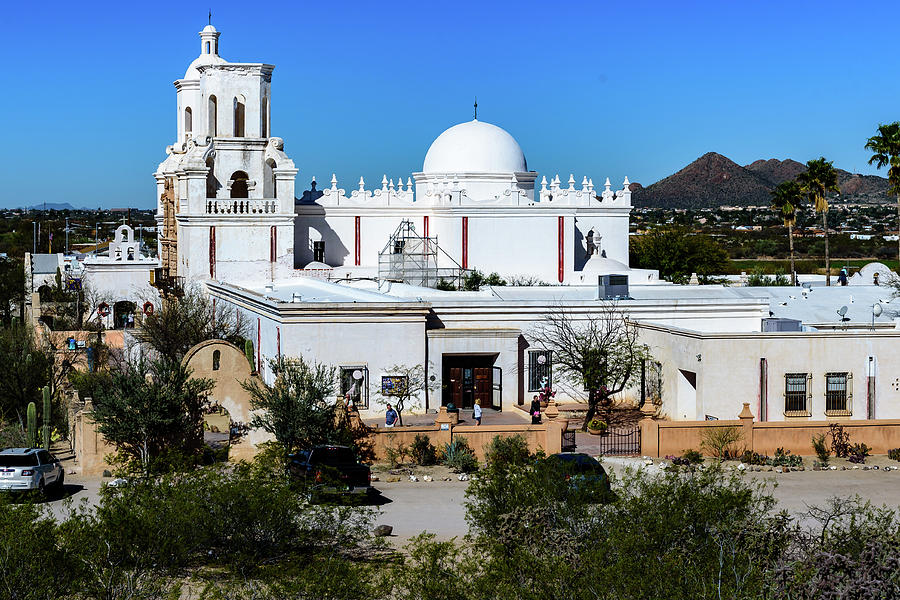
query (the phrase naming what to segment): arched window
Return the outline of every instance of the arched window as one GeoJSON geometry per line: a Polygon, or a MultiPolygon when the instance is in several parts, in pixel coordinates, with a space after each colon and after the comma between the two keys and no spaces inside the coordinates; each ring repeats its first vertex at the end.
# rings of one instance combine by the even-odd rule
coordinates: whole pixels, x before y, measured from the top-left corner
{"type": "Polygon", "coordinates": [[[210,54],[210,52],[211,46],[209,41],[208,40],[205,44],[205,54],[210,54]]]}
{"type": "Polygon", "coordinates": [[[275,162],[271,157],[264,162],[264,173],[263,198],[276,198],[276,191],[274,171],[276,167],[275,162]]]}
{"type": "Polygon", "coordinates": [[[234,123],[233,132],[234,137],[245,137],[245,100],[243,96],[236,96],[233,101],[233,119],[234,123]]]}
{"type": "Polygon", "coordinates": [[[217,134],[217,100],[215,95],[210,95],[208,103],[208,135],[214,138],[217,134]]]}
{"type": "Polygon", "coordinates": [[[262,104],[261,125],[262,137],[266,138],[270,134],[268,133],[269,129],[268,125],[269,123],[269,110],[268,101],[267,97],[264,97],[262,104]]]}
{"type": "Polygon", "coordinates": [[[231,177],[231,189],[230,198],[248,198],[248,176],[246,172],[242,171],[235,171],[231,177]]]}
{"type": "Polygon", "coordinates": [[[184,111],[184,129],[185,133],[192,133],[192,110],[190,107],[186,107],[184,111]]]}
{"type": "Polygon", "coordinates": [[[220,366],[220,362],[221,354],[220,350],[214,350],[212,357],[212,370],[215,371],[219,370],[220,366]]]}

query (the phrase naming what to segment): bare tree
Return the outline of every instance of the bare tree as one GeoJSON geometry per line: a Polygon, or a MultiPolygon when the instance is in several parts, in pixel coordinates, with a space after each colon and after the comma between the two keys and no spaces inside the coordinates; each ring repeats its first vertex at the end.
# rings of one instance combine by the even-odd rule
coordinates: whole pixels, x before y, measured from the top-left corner
{"type": "Polygon", "coordinates": [[[385,405],[392,404],[398,414],[398,425],[403,426],[402,416],[406,408],[413,409],[417,407],[422,394],[427,390],[434,390],[437,383],[429,381],[424,365],[411,366],[401,365],[394,365],[388,370],[385,376],[391,378],[391,387],[387,390],[381,381],[376,382],[373,391],[385,405]]]}
{"type": "Polygon", "coordinates": [[[163,300],[148,298],[149,303],[154,304],[154,311],[139,315],[137,328],[133,332],[138,341],[159,355],[175,360],[180,360],[190,348],[201,342],[212,339],[220,339],[242,345],[242,339],[248,335],[247,323],[240,320],[239,315],[232,304],[224,302],[216,302],[199,287],[187,287],[183,297],[163,300]]]}
{"type": "Polygon", "coordinates": [[[638,341],[639,331],[636,323],[632,321],[612,302],[600,302],[596,308],[583,315],[576,315],[563,307],[552,308],[545,317],[527,336],[532,344],[552,353],[552,359],[557,381],[567,381],[573,390],[584,390],[588,395],[588,411],[581,430],[586,430],[588,424],[598,413],[605,422],[609,422],[614,396],[627,388],[634,374],[639,373],[642,362],[650,357],[649,348],[638,341]]]}

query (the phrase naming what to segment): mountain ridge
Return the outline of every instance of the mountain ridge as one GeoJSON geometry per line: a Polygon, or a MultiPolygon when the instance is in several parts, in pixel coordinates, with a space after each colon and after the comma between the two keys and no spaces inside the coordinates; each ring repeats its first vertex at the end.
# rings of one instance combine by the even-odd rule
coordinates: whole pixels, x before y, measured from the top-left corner
{"type": "MultiPolygon", "coordinates": [[[[708,152],[678,171],[646,187],[636,182],[632,187],[632,203],[637,207],[680,208],[714,208],[720,206],[757,206],[770,204],[771,198],[770,192],[781,182],[793,179],[800,173],[806,170],[805,165],[793,159],[760,159],[743,166],[716,152],[708,152]]],[[[887,192],[889,186],[886,178],[873,175],[854,174],[837,168],[842,201],[870,203],[892,201],[887,192]]]]}

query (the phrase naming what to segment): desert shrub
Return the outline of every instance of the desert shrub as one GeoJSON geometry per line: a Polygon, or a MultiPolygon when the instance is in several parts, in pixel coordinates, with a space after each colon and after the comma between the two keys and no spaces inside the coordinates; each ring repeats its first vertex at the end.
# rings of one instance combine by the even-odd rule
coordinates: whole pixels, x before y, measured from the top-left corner
{"type": "Polygon", "coordinates": [[[385,447],[385,457],[390,467],[395,468],[403,464],[410,450],[403,444],[398,442],[399,443],[388,443],[385,447]]]}
{"type": "Polygon", "coordinates": [[[23,447],[27,446],[26,435],[22,427],[14,423],[0,423],[0,448],[19,447],[23,447]]]}
{"type": "Polygon", "coordinates": [[[771,459],[767,455],[763,455],[749,450],[746,450],[741,457],[741,462],[746,464],[757,465],[766,465],[771,463],[771,459]]]}
{"type": "Polygon", "coordinates": [[[478,470],[478,462],[473,451],[469,445],[467,439],[462,437],[456,437],[450,442],[445,444],[441,457],[441,462],[446,466],[455,472],[462,473],[468,473],[478,470]]]}
{"type": "Polygon", "coordinates": [[[717,426],[705,428],[701,436],[701,447],[709,452],[712,456],[722,459],[735,458],[739,456],[743,453],[739,448],[738,443],[743,440],[743,432],[740,427],[734,426],[717,426]]]}
{"type": "Polygon", "coordinates": [[[857,443],[852,446],[848,458],[850,462],[858,464],[864,464],[866,459],[869,455],[871,449],[864,443],[857,443]]]}
{"type": "Polygon", "coordinates": [[[823,465],[827,465],[829,461],[830,455],[826,441],[826,437],[824,433],[813,435],[811,442],[814,450],[818,459],[823,465]]]}
{"type": "Polygon", "coordinates": [[[421,466],[427,466],[434,465],[437,461],[437,451],[435,447],[431,442],[428,436],[421,434],[417,434],[414,439],[409,448],[409,454],[412,460],[417,464],[421,466]]]}
{"type": "Polygon", "coordinates": [[[791,454],[790,450],[784,450],[782,447],[777,448],[773,458],[769,461],[766,462],[773,466],[789,466],[791,467],[802,466],[803,462],[801,456],[791,454]]]}
{"type": "Polygon", "coordinates": [[[698,451],[693,449],[688,449],[683,452],[682,458],[686,459],[689,463],[694,464],[698,464],[703,462],[703,458],[702,454],[698,451]]]}
{"type": "Polygon", "coordinates": [[[528,463],[534,460],[534,456],[529,450],[527,442],[524,436],[518,434],[511,436],[506,436],[496,435],[492,439],[485,447],[485,458],[488,465],[520,465],[528,463]]]}
{"type": "Polygon", "coordinates": [[[851,449],[849,433],[844,430],[843,426],[839,423],[832,423],[830,426],[831,450],[834,455],[839,458],[845,458],[849,456],[851,449]]]}
{"type": "Polygon", "coordinates": [[[900,461],[900,448],[895,448],[893,449],[889,449],[887,454],[889,459],[897,461],[900,461]]]}

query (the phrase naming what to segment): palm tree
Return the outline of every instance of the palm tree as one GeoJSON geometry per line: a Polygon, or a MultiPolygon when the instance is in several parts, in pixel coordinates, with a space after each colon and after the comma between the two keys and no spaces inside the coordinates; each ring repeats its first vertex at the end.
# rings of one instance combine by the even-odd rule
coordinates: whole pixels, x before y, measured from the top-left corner
{"type": "Polygon", "coordinates": [[[781,213],[784,224],[788,229],[790,254],[791,285],[796,287],[797,281],[795,266],[795,262],[793,232],[793,227],[796,221],[796,212],[797,208],[803,200],[804,196],[800,184],[795,181],[784,181],[777,186],[771,193],[772,197],[772,208],[781,213]]]}
{"type": "MultiPolygon", "coordinates": [[[[895,122],[888,124],[879,124],[878,129],[878,134],[870,138],[864,147],[874,153],[867,163],[874,164],[879,169],[889,165],[888,176],[889,186],[889,192],[898,196],[898,227],[900,227],[900,122],[895,122]]],[[[900,240],[898,240],[898,252],[900,252],[900,240]]]]}
{"type": "Polygon", "coordinates": [[[797,176],[796,180],[800,184],[802,191],[813,206],[817,213],[822,213],[825,242],[826,285],[830,287],[830,261],[828,239],[827,213],[828,209],[827,192],[840,192],[837,177],[837,173],[833,166],[833,162],[829,162],[823,157],[806,162],[807,170],[797,176]]]}

